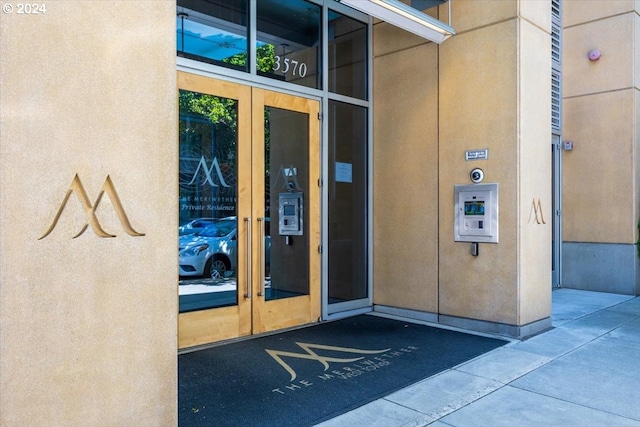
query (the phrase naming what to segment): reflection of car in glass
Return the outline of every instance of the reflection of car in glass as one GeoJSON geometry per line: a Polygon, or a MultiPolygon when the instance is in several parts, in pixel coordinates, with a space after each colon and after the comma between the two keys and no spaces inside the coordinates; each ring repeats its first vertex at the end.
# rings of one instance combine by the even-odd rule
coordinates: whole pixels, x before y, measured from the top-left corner
{"type": "MultiPolygon", "coordinates": [[[[192,234],[179,236],[179,276],[202,276],[216,278],[226,277],[237,269],[237,224],[236,217],[228,217],[217,220],[206,228],[192,234]]],[[[265,246],[267,271],[269,263],[270,238],[269,233],[269,218],[265,218],[265,246]]]]}
{"type": "Polygon", "coordinates": [[[183,225],[178,227],[179,233],[180,236],[195,233],[202,230],[218,220],[214,218],[199,218],[191,221],[183,225]]]}

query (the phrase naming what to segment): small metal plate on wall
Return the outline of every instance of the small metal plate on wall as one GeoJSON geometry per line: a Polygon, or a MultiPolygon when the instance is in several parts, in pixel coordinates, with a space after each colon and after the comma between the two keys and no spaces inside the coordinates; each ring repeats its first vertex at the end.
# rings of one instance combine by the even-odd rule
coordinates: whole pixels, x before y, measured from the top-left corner
{"type": "Polygon", "coordinates": [[[484,160],[488,159],[488,149],[482,149],[480,150],[467,150],[465,153],[465,160],[469,161],[470,160],[484,160]]]}

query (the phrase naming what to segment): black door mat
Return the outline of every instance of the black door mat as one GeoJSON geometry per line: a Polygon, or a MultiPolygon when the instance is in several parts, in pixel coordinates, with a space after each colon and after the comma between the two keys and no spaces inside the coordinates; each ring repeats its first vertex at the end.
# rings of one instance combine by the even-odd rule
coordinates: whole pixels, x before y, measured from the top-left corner
{"type": "Polygon", "coordinates": [[[507,341],[479,336],[371,315],[362,315],[268,336],[256,338],[184,354],[178,356],[179,388],[179,427],[270,426],[311,426],[356,408],[505,344],[507,341]]]}

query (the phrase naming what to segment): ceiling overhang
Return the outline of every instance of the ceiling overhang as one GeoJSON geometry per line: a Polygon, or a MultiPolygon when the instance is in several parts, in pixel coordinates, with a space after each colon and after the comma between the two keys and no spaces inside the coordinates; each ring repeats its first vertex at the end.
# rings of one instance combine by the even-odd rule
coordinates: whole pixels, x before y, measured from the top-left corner
{"type": "Polygon", "coordinates": [[[405,4],[398,0],[338,0],[342,3],[362,12],[439,44],[455,34],[455,30],[450,26],[420,11],[446,2],[446,0],[412,0],[411,6],[405,4]]]}

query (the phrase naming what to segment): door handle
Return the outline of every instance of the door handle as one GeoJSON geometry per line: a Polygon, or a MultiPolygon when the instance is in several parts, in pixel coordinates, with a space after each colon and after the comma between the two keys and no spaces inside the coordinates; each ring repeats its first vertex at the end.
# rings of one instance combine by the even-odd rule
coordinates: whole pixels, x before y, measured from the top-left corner
{"type": "Polygon", "coordinates": [[[246,292],[244,297],[250,300],[252,291],[251,270],[251,217],[245,217],[244,220],[246,224],[246,286],[246,292]]]}
{"type": "Polygon", "coordinates": [[[265,296],[265,279],[264,275],[265,265],[265,246],[264,239],[265,241],[264,228],[264,217],[257,218],[259,226],[259,233],[258,237],[259,243],[258,242],[259,248],[259,289],[258,296],[265,296]]]}

